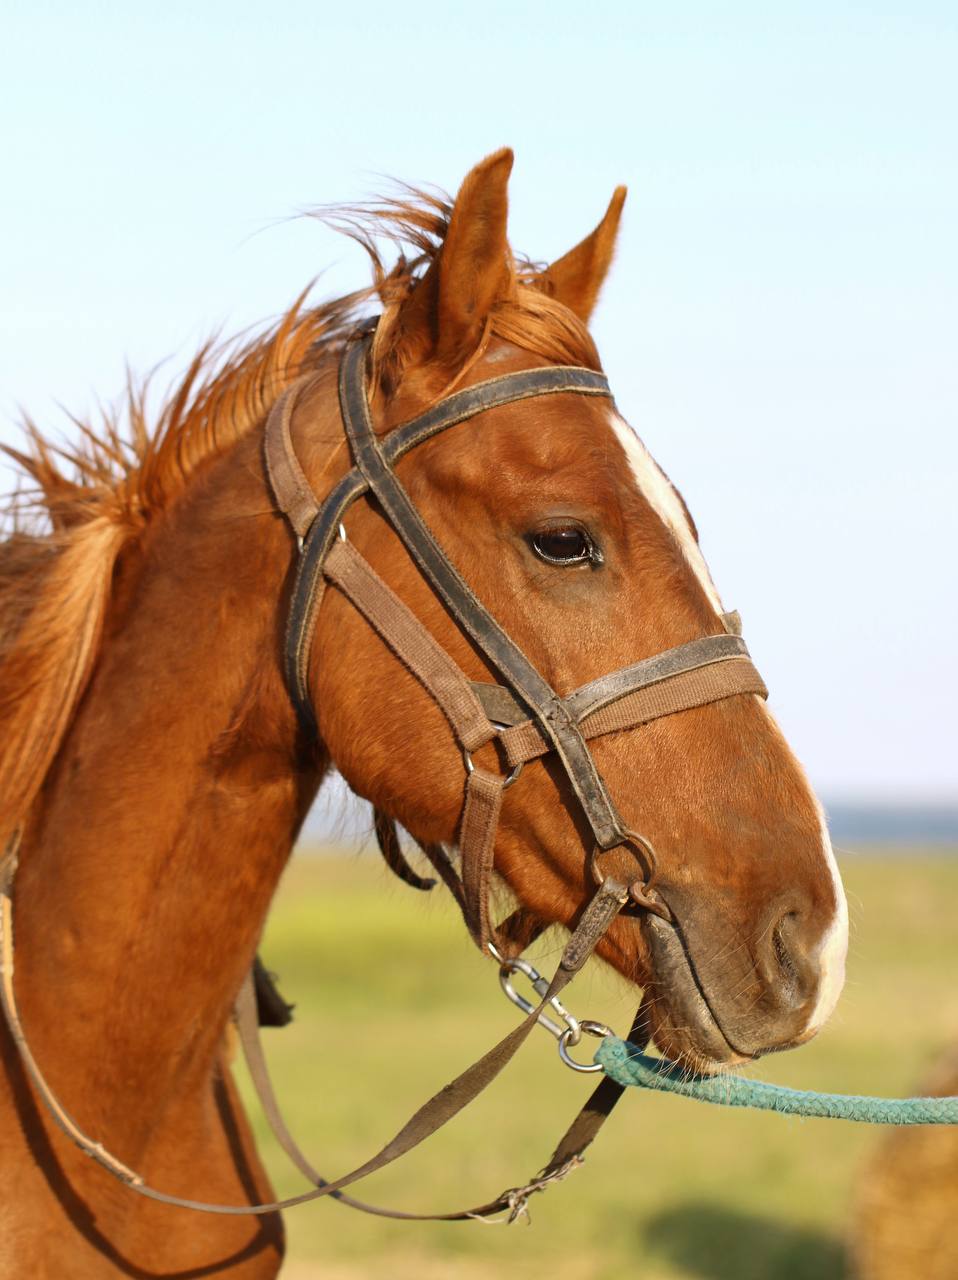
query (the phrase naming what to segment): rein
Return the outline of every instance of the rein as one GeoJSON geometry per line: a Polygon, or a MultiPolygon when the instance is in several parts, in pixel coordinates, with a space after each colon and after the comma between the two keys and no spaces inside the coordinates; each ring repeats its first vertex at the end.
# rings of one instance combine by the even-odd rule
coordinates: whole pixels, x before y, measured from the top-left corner
{"type": "MultiPolygon", "coordinates": [[[[507,1036],[425,1103],[380,1152],[347,1174],[328,1182],[305,1159],[282,1120],[260,1048],[251,974],[239,994],[234,1014],[253,1080],[279,1143],[315,1187],[299,1195],[266,1204],[222,1205],[191,1200],[156,1190],[81,1129],[52,1092],[30,1050],[15,1001],[12,901],[18,835],[0,859],[0,996],[4,1017],[29,1078],[53,1119],[79,1148],[133,1191],[166,1204],[222,1215],[267,1214],[329,1195],[365,1212],[400,1219],[445,1220],[522,1214],[529,1196],[572,1172],[627,1085],[639,1083],[637,1063],[649,1037],[641,1008],[624,1049],[603,1025],[573,1018],[558,999],[626,905],[671,918],[654,891],[655,853],[646,839],[623,823],[589,748],[590,739],[741,693],[768,694],[738,632],[737,615],[722,615],[723,634],[704,636],[599,678],[560,697],[470,589],[426,525],[394,471],[397,461],[420,443],[486,410],[542,395],[570,394],[611,397],[605,375],[584,368],[553,366],[504,375],[452,394],[381,440],[375,435],[366,392],[366,367],[372,338],[368,333],[348,344],[340,364],[339,407],[355,465],[322,502],[315,497],[293,450],[289,423],[308,376],[284,392],[268,417],[264,441],[266,468],[277,505],[290,524],[299,550],[285,642],[286,680],[304,732],[318,732],[308,688],[308,665],[316,617],[328,582],[345,595],[441,708],[463,760],[464,801],[457,841],[461,872],[441,845],[425,845],[422,850],[455,897],[474,942],[499,962],[502,987],[526,1016],[507,1036]],[[498,1076],[538,1023],[556,1035],[561,1059],[576,1070],[607,1071],[537,1177],[475,1208],[444,1214],[410,1214],[368,1205],[343,1193],[345,1188],[397,1160],[451,1120],[498,1076]],[[519,780],[523,765],[548,753],[560,763],[593,836],[589,867],[596,885],[549,981],[518,957],[540,927],[520,910],[496,926],[489,905],[496,836],[504,791],[519,780]],[[438,597],[498,673],[503,683],[472,682],[347,539],[341,522],[353,501],[371,493],[438,597]],[[624,882],[603,873],[602,855],[622,846],[634,853],[640,874],[624,882]],[[595,1065],[587,1066],[570,1057],[583,1032],[603,1038],[595,1065]],[[507,772],[493,773],[473,763],[472,753],[495,741],[507,772]],[[520,998],[511,981],[516,972],[530,978],[539,1003],[520,998]]],[[[394,820],[376,811],[377,838],[389,866],[417,889],[433,887],[405,863],[394,820]]]]}

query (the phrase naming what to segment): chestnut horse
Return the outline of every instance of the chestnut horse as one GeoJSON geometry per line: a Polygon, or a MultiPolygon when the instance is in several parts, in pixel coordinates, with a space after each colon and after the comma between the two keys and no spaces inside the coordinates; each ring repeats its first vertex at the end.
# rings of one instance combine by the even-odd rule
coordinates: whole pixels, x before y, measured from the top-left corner
{"type": "MultiPolygon", "coordinates": [[[[20,465],[39,489],[43,524],[18,521],[0,556],[0,836],[21,835],[14,904],[18,946],[15,990],[32,1050],[53,1090],[82,1127],[157,1187],[177,1195],[243,1205],[272,1198],[229,1072],[224,1037],[233,1002],[252,961],[276,883],[319,785],[334,764],[352,787],[426,843],[454,846],[463,799],[464,764],[440,709],[339,590],[327,590],[316,619],[306,685],[318,735],[304,733],[284,682],[281,650],[296,544],[273,500],[263,460],[264,421],[277,398],[306,371],[315,375],[292,415],[292,446],[312,489],[322,498],[351,466],[337,403],[336,370],[345,342],[374,299],[381,311],[367,371],[373,420],[381,437],[450,392],[504,373],[562,364],[601,368],[586,326],[612,257],[625,191],[619,188],[596,231],[545,270],[514,258],[505,235],[510,151],[496,152],[469,173],[453,203],[421,195],[343,215],[374,257],[374,285],[316,310],[297,305],[272,333],[214,366],[203,352],[152,428],[135,393],[127,422],[85,427],[68,475],[38,431],[20,465]],[[388,269],[374,246],[378,230],[413,247],[388,269]]],[[[593,755],[623,817],[658,849],[658,891],[677,925],[620,915],[598,953],[648,995],[653,1035],[661,1051],[706,1070],[807,1041],[830,1014],[842,985],[847,932],[845,902],[818,802],[761,698],[742,693],[595,740],[593,755]]],[[[722,608],[682,500],[607,398],[557,394],[495,407],[419,446],[396,469],[450,560],[555,690],[565,691],[660,651],[722,632],[722,608]]],[[[280,1215],[209,1218],[139,1198],[87,1159],[55,1127],[27,1077],[4,1026],[0,1132],[0,1274],[5,1277],[274,1277],[282,1264],[280,1215]]],[[[573,928],[587,899],[589,837],[567,779],[545,755],[507,792],[494,852],[496,873],[538,922],[573,928]]],[[[496,672],[454,622],[371,497],[348,513],[347,536],[471,680],[496,680],[496,672]]],[[[491,743],[476,752],[476,765],[500,769],[491,743]]]]}

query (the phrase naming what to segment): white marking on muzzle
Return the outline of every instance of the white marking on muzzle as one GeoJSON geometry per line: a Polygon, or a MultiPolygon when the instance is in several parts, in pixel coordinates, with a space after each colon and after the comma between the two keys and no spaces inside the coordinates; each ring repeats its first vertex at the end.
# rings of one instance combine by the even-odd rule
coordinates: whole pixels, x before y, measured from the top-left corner
{"type": "Polygon", "coordinates": [[[625,452],[638,489],[675,538],[713,608],[721,615],[723,611],[719,596],[682,504],[674,488],[628,423],[614,411],[609,413],[611,425],[625,452]]]}
{"type": "Polygon", "coordinates": [[[821,976],[818,999],[809,1017],[807,1028],[809,1032],[816,1032],[833,1012],[843,987],[845,978],[845,967],[848,945],[848,914],[847,901],[837,864],[834,855],[824,812],[818,803],[818,809],[823,848],[827,865],[831,875],[836,899],[835,916],[819,945],[818,958],[821,976]]]}

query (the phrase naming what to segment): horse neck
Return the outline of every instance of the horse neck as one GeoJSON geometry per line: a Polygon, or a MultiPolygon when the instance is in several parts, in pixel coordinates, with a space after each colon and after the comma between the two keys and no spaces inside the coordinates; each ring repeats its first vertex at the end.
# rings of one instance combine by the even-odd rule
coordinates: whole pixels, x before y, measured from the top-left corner
{"type": "Polygon", "coordinates": [[[254,440],[245,440],[198,477],[120,566],[118,585],[97,667],[26,832],[16,890],[17,981],[27,1033],[52,1085],[69,1099],[84,1099],[78,1118],[112,1135],[129,1157],[146,1141],[160,1101],[209,1079],[233,998],[254,954],[271,895],[320,778],[320,767],[297,756],[295,723],[279,669],[280,612],[293,549],[288,531],[271,507],[254,440]],[[119,1114],[128,1130],[116,1135],[119,1114]]]}

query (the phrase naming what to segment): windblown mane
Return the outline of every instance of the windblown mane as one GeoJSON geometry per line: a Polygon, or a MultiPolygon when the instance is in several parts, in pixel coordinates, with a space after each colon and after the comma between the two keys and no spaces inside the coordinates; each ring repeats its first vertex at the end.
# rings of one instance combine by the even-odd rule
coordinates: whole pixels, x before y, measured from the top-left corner
{"type": "MultiPolygon", "coordinates": [[[[367,288],[312,308],[303,294],[271,330],[246,342],[203,345],[150,422],[147,380],[130,379],[121,405],[94,423],[71,418],[76,439],[68,444],[45,435],[30,418],[24,422],[26,449],[3,448],[19,469],[21,483],[0,509],[9,536],[0,545],[0,842],[5,842],[25,817],[54,758],[93,669],[117,556],[184,491],[194,471],[261,424],[282,390],[331,351],[374,309],[382,310],[375,348],[376,376],[395,382],[402,374],[402,352],[393,339],[392,318],[440,253],[452,206],[446,195],[401,187],[398,198],[318,210],[316,215],[362,244],[372,262],[373,280],[367,288]],[[395,263],[387,269],[377,242],[384,240],[398,250],[395,263]]],[[[556,362],[598,367],[597,354],[584,325],[545,290],[539,269],[526,260],[514,260],[510,295],[494,309],[486,340],[494,334],[556,362]]]]}

